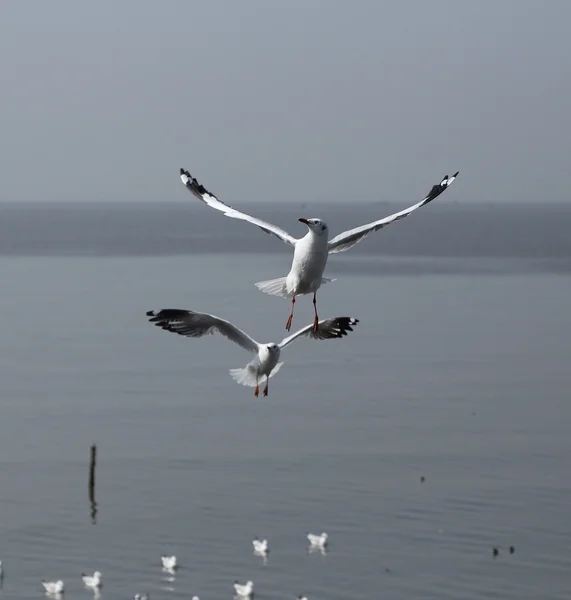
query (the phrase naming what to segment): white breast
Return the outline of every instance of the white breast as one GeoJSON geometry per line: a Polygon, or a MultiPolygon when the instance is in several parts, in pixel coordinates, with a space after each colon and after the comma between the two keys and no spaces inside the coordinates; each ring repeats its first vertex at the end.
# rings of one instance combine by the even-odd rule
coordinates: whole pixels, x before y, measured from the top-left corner
{"type": "Polygon", "coordinates": [[[260,349],[258,353],[258,358],[260,363],[258,371],[260,375],[264,375],[269,376],[269,375],[276,365],[278,361],[280,356],[280,352],[279,347],[275,352],[270,352],[268,348],[264,344],[260,349]]]}
{"type": "Polygon", "coordinates": [[[316,236],[309,232],[305,237],[298,241],[295,247],[291,270],[287,277],[286,282],[289,293],[304,294],[311,293],[315,291],[320,287],[323,274],[328,258],[328,245],[326,236],[316,236]]]}

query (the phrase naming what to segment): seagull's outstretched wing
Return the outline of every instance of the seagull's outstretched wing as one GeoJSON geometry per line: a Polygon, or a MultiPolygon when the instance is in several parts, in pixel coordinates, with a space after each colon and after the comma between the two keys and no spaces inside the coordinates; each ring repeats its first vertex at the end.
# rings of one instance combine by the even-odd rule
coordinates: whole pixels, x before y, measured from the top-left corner
{"type": "Polygon", "coordinates": [[[227,321],[210,314],[178,309],[163,309],[158,311],[149,311],[145,314],[150,317],[149,321],[162,329],[188,337],[200,337],[217,332],[249,351],[258,352],[258,343],[245,333],[227,321]]]}
{"type": "Polygon", "coordinates": [[[197,181],[189,172],[181,168],[180,171],[180,176],[183,183],[192,194],[209,206],[223,213],[227,216],[231,218],[247,221],[257,226],[267,233],[274,235],[284,242],[295,246],[297,240],[284,230],[274,225],[241,212],[222,202],[197,181]]]}
{"type": "Polygon", "coordinates": [[[280,342],[279,347],[282,349],[299,337],[303,336],[307,336],[313,339],[323,340],[340,338],[347,335],[347,331],[353,331],[352,327],[359,323],[359,319],[348,317],[338,317],[336,318],[325,319],[318,322],[318,329],[315,333],[313,323],[304,327],[295,333],[285,338],[280,342]]]}
{"type": "Polygon", "coordinates": [[[417,209],[427,204],[433,200],[446,190],[458,175],[457,171],[453,176],[449,177],[446,175],[439,184],[434,185],[426,197],[420,202],[408,208],[393,214],[385,218],[341,233],[329,241],[329,253],[338,253],[349,249],[373,232],[378,230],[391,223],[407,216],[417,209]]]}

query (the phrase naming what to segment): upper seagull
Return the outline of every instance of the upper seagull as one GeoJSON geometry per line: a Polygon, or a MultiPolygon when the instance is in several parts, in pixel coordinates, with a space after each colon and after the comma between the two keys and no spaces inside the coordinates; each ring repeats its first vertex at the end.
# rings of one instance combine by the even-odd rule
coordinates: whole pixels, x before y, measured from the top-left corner
{"type": "Polygon", "coordinates": [[[228,217],[247,221],[257,226],[267,233],[275,236],[294,247],[294,255],[290,271],[287,276],[259,282],[255,284],[260,290],[269,294],[291,299],[291,309],[286,325],[287,331],[291,329],[296,296],[312,293],[315,317],[313,327],[316,332],[319,324],[316,303],[316,293],[320,286],[334,280],[323,277],[328,255],[348,250],[370,234],[391,223],[407,216],[417,209],[429,203],[445,191],[458,175],[459,171],[449,178],[447,174],[439,184],[434,185],[426,197],[421,201],[401,211],[384,218],[341,233],[329,241],[329,229],[325,222],[317,218],[298,218],[308,227],[308,233],[298,240],[279,227],[239,211],[222,202],[202,185],[187,171],[181,168],[180,173],[181,180],[191,193],[210,207],[222,212],[228,217]]]}
{"type": "Polygon", "coordinates": [[[279,344],[271,343],[259,343],[229,322],[210,314],[178,309],[163,309],[158,311],[150,311],[146,312],[150,322],[163,329],[183,336],[196,338],[217,332],[225,336],[230,340],[256,355],[252,361],[243,368],[230,370],[230,374],[237,383],[255,388],[254,395],[259,396],[259,384],[265,379],[264,397],[268,395],[268,380],[276,374],[283,364],[279,362],[281,350],[299,337],[306,336],[320,340],[340,338],[347,335],[359,321],[355,318],[345,317],[340,317],[319,321],[319,331],[314,331],[313,325],[310,324],[285,338],[279,344]]]}

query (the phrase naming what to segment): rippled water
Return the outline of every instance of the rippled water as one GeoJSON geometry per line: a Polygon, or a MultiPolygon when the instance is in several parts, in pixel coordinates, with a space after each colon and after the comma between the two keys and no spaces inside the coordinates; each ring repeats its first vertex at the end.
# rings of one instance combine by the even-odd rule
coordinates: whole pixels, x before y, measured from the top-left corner
{"type": "MultiPolygon", "coordinates": [[[[191,341],[158,330],[146,322],[145,310],[164,307],[194,308],[225,316],[262,341],[282,339],[288,302],[258,293],[252,282],[284,273],[289,255],[277,253],[264,256],[224,254],[150,258],[0,258],[2,333],[0,337],[0,557],[6,566],[2,597],[17,600],[42,596],[41,578],[64,578],[67,599],[91,597],[80,585],[80,572],[98,569],[103,573],[102,599],[114,600],[147,590],[153,598],[231,598],[233,581],[252,579],[259,599],[293,598],[302,592],[310,599],[441,598],[570,598],[571,532],[568,516],[571,501],[569,373],[571,284],[568,276],[517,271],[501,275],[476,269],[464,274],[378,274],[333,261],[327,274],[340,277],[319,295],[320,316],[348,314],[361,318],[360,327],[340,342],[301,341],[284,352],[285,366],[272,381],[269,399],[254,399],[251,389],[235,385],[226,370],[246,364],[249,355],[219,337],[191,341]],[[96,525],[91,522],[88,490],[89,444],[98,443],[96,525]],[[306,531],[330,533],[330,552],[307,554],[306,531]],[[252,553],[251,539],[256,535],[269,538],[271,550],[267,566],[252,553]],[[176,553],[181,566],[173,579],[160,571],[160,554],[176,553]],[[500,557],[493,559],[492,547],[500,547],[500,557]]],[[[311,321],[312,303],[307,297],[297,303],[294,328],[311,321]]],[[[411,259],[417,273],[426,262],[411,259]]]]}

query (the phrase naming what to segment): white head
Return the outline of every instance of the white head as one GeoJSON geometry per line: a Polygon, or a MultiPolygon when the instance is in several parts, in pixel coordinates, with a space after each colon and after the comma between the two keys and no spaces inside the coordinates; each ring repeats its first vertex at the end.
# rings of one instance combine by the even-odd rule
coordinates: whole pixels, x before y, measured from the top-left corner
{"type": "Polygon", "coordinates": [[[307,226],[310,232],[317,236],[328,236],[328,228],[327,224],[323,221],[317,218],[312,218],[308,219],[304,218],[299,218],[298,220],[303,223],[307,226]]]}
{"type": "Polygon", "coordinates": [[[325,541],[327,540],[328,536],[328,534],[324,532],[321,535],[322,540],[325,541]]]}
{"type": "Polygon", "coordinates": [[[102,573],[98,571],[95,571],[93,577],[95,579],[101,579],[102,573]]]}
{"type": "MultiPolygon", "coordinates": [[[[269,343],[265,345],[267,349],[270,354],[271,355],[275,355],[280,353],[280,349],[278,345],[275,343],[269,343]]],[[[258,540],[258,538],[255,539],[258,540]]]]}

